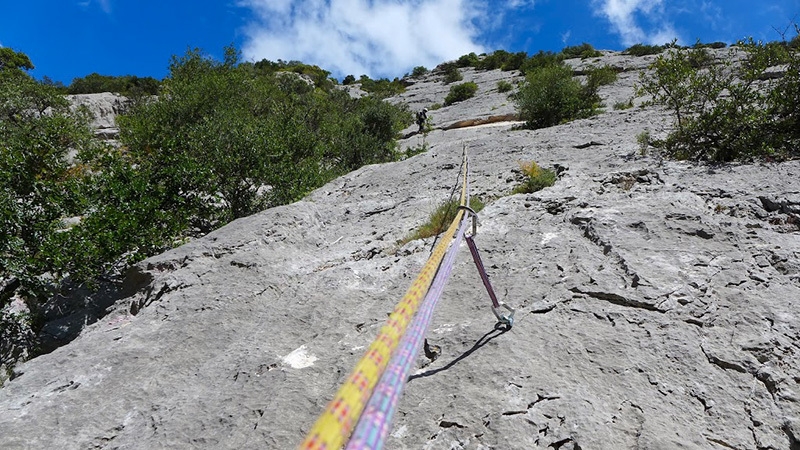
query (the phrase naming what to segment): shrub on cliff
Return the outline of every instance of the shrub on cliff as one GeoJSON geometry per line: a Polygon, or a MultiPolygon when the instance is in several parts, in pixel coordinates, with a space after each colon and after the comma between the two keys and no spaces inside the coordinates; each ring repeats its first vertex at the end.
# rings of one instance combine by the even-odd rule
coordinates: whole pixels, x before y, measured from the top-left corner
{"type": "Polygon", "coordinates": [[[229,47],[224,62],[217,62],[204,57],[196,50],[172,61],[168,78],[164,80],[164,93],[158,100],[137,104],[128,115],[120,118],[121,139],[138,165],[148,170],[163,208],[187,208],[186,213],[202,230],[255,212],[269,206],[291,202],[336,176],[366,164],[393,160],[395,134],[410,121],[410,113],[372,97],[353,99],[339,90],[320,90],[293,75],[274,74],[253,76],[246,65],[238,65],[238,52],[229,47]]]}
{"type": "Polygon", "coordinates": [[[758,157],[783,158],[797,156],[800,143],[798,73],[800,69],[800,54],[784,45],[766,44],[750,40],[737,43],[737,47],[745,52],[746,59],[738,65],[733,64],[733,55],[715,64],[710,64],[704,48],[687,50],[675,49],[659,56],[650,67],[651,71],[640,75],[639,93],[651,96],[652,102],[664,105],[675,113],[676,129],[660,145],[669,155],[677,158],[714,161],[733,161],[758,157]],[[785,67],[785,74],[777,79],[766,76],[767,70],[779,66],[785,67]]]}
{"type": "Polygon", "coordinates": [[[83,94],[109,92],[117,93],[124,96],[131,97],[137,97],[145,95],[157,95],[161,82],[152,77],[122,76],[105,76],[95,73],[91,74],[80,78],[75,78],[67,88],[67,93],[72,94],[83,94]]]}
{"type": "Polygon", "coordinates": [[[573,77],[572,70],[568,67],[560,64],[536,68],[527,74],[525,82],[521,85],[514,97],[519,110],[520,118],[526,122],[525,126],[532,129],[536,129],[560,124],[567,121],[590,116],[595,111],[599,101],[595,89],[583,85],[573,77]]]}
{"type": "Polygon", "coordinates": [[[478,90],[478,85],[473,82],[466,82],[457,85],[451,86],[450,90],[444,101],[445,106],[472,98],[478,90]]]}
{"type": "Polygon", "coordinates": [[[89,208],[85,180],[87,174],[81,162],[82,156],[98,145],[93,139],[86,114],[82,110],[71,111],[67,102],[55,87],[38,83],[25,71],[34,68],[24,54],[3,47],[3,56],[0,65],[0,231],[0,282],[3,288],[0,298],[0,309],[4,306],[15,292],[25,300],[35,321],[38,310],[38,302],[50,292],[50,288],[74,269],[68,255],[60,256],[59,243],[66,227],[62,219],[82,215],[89,208]],[[69,162],[70,154],[76,154],[73,164],[69,162]],[[16,53],[13,58],[6,58],[11,52],[16,53]]]}
{"type": "Polygon", "coordinates": [[[440,66],[444,76],[443,80],[444,84],[450,84],[462,80],[463,76],[459,70],[457,63],[446,63],[440,66]]]}
{"type": "Polygon", "coordinates": [[[640,43],[638,43],[631,46],[622,52],[624,54],[640,57],[642,56],[659,54],[664,51],[665,47],[658,45],[647,45],[640,43]]]}
{"type": "Polygon", "coordinates": [[[593,46],[587,43],[583,43],[575,46],[568,46],[564,48],[561,52],[564,58],[579,58],[583,59],[602,56],[602,53],[596,50],[595,50],[593,46]]]}

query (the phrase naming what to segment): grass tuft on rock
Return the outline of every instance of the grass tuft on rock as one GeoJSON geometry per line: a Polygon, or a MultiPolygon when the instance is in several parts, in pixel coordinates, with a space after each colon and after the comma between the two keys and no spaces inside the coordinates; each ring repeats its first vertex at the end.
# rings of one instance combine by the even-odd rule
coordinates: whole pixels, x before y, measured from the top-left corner
{"type": "Polygon", "coordinates": [[[555,172],[549,169],[542,168],[534,162],[532,162],[520,163],[520,167],[525,179],[522,184],[517,187],[511,192],[515,194],[522,193],[532,193],[554,185],[556,178],[555,172]]]}
{"type": "MultiPolygon", "coordinates": [[[[456,216],[460,202],[456,199],[451,199],[441,205],[432,213],[427,222],[421,226],[409,236],[400,241],[399,245],[403,245],[414,240],[421,239],[438,235],[447,230],[450,225],[456,216]]],[[[484,202],[476,197],[470,197],[469,207],[477,213],[482,210],[485,206],[484,202]]]]}

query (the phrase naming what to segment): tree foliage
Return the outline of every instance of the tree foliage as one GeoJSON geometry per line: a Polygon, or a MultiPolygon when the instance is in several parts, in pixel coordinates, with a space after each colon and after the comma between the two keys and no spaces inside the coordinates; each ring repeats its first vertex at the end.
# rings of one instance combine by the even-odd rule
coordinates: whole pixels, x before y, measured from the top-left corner
{"type": "Polygon", "coordinates": [[[568,121],[589,116],[594,113],[599,104],[599,98],[596,92],[596,86],[584,86],[577,80],[573,78],[572,69],[562,64],[535,68],[526,75],[526,79],[514,97],[520,113],[520,118],[525,121],[527,128],[535,129],[552,126],[568,121]]]}
{"type": "Polygon", "coordinates": [[[602,53],[594,49],[592,45],[587,43],[583,43],[575,46],[568,46],[562,49],[561,53],[566,59],[573,58],[579,58],[583,59],[602,56],[602,53]]]}
{"type": "Polygon", "coordinates": [[[375,81],[366,75],[361,75],[359,82],[361,85],[361,89],[369,93],[374,97],[381,98],[386,98],[394,96],[404,92],[406,87],[404,83],[397,78],[390,80],[386,78],[381,78],[375,81]]]}
{"type": "Polygon", "coordinates": [[[32,70],[34,67],[28,56],[23,53],[14,51],[12,48],[6,47],[0,47],[0,71],[4,71],[10,69],[32,70]]]}
{"type": "Polygon", "coordinates": [[[466,82],[451,86],[450,90],[444,101],[445,106],[472,98],[478,90],[478,85],[473,82],[466,82]]]}
{"type": "MultiPolygon", "coordinates": [[[[60,239],[64,219],[79,214],[86,207],[83,189],[85,174],[80,164],[69,164],[69,156],[87,152],[97,145],[88,126],[88,118],[83,111],[70,111],[67,102],[55,87],[40,84],[20,69],[19,64],[5,64],[0,72],[0,230],[0,280],[16,280],[24,297],[33,298],[43,295],[53,280],[58,280],[66,271],[52,252],[60,239]]],[[[8,298],[0,299],[1,307],[8,298]]],[[[28,60],[26,56],[17,61],[28,60]]]]}
{"type": "Polygon", "coordinates": [[[72,110],[56,87],[37,82],[24,72],[25,59],[17,59],[0,70],[0,250],[0,278],[3,288],[0,309],[14,293],[27,299],[32,312],[66,281],[95,285],[97,280],[132,263],[172,247],[186,238],[207,232],[237,218],[296,200],[333,178],[364,165],[396,159],[395,138],[411,121],[411,113],[371,95],[357,100],[330,84],[309,80],[308,66],[288,64],[300,70],[273,70],[240,61],[237,49],[227,47],[223,61],[212,60],[196,49],[171,59],[169,76],[162,83],[158,97],[144,95],[136,100],[127,114],[119,117],[121,148],[111,148],[94,139],[84,110],[72,110]]]}
{"type": "Polygon", "coordinates": [[[95,73],[83,77],[74,79],[67,89],[67,93],[72,94],[84,94],[108,92],[118,93],[118,94],[129,97],[138,97],[144,95],[157,95],[160,87],[160,82],[156,79],[152,77],[140,77],[128,75],[122,76],[106,76],[95,73]]]}
{"type": "Polygon", "coordinates": [[[712,65],[704,48],[684,49],[673,49],[659,56],[650,67],[650,72],[641,74],[639,93],[649,95],[654,103],[665,105],[675,114],[676,128],[661,145],[669,155],[679,158],[715,161],[729,161],[759,157],[775,157],[782,158],[796,156],[800,142],[798,80],[800,69],[800,55],[789,46],[778,43],[764,43],[747,40],[738,43],[727,58],[712,65]],[[784,67],[784,75],[776,79],[766,75],[769,68],[784,67]],[[733,64],[736,51],[744,52],[745,59],[740,64],[733,64]]]}

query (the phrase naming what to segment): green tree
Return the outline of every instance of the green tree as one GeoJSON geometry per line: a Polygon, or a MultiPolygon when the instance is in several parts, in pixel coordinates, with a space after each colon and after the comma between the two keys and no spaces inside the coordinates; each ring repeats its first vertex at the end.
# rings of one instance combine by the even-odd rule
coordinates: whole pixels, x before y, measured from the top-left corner
{"type": "Polygon", "coordinates": [[[785,157],[797,154],[798,131],[797,112],[800,102],[797,92],[798,54],[784,45],[770,43],[766,44],[750,40],[739,42],[729,57],[715,64],[698,64],[697,52],[706,52],[703,48],[687,50],[675,49],[659,56],[651,66],[651,71],[641,75],[639,93],[651,95],[652,102],[666,106],[675,113],[676,128],[661,145],[669,155],[683,159],[729,161],[759,157],[785,157]],[[785,75],[778,80],[765,79],[767,68],[782,64],[786,66],[785,75]],[[744,51],[745,57],[741,63],[733,64],[735,51],[744,51]]]}
{"type": "Polygon", "coordinates": [[[34,67],[28,56],[21,52],[17,52],[8,47],[0,47],[0,71],[4,71],[9,69],[32,70],[34,67]]]}
{"type": "Polygon", "coordinates": [[[450,84],[463,79],[463,76],[458,68],[457,64],[451,62],[441,65],[440,67],[444,75],[444,84],[450,84]]]}
{"type": "Polygon", "coordinates": [[[413,68],[411,76],[415,78],[421,77],[429,72],[427,68],[423,66],[417,66],[413,68]]]}
{"type": "Polygon", "coordinates": [[[571,69],[563,65],[553,65],[535,68],[527,74],[525,82],[521,85],[515,98],[520,114],[520,118],[526,122],[526,127],[534,129],[557,125],[563,122],[591,115],[594,111],[597,100],[593,95],[588,95],[587,91],[581,83],[573,78],[571,69]]]}
{"type": "Polygon", "coordinates": [[[549,51],[545,52],[540,50],[538,53],[525,60],[521,65],[520,69],[523,74],[526,74],[534,69],[549,66],[553,66],[562,64],[564,57],[564,55],[560,53],[554,53],[549,51]]]}
{"type": "Polygon", "coordinates": [[[649,55],[658,54],[664,51],[665,47],[657,45],[646,45],[641,43],[637,43],[623,51],[623,54],[626,54],[634,56],[644,56],[649,55]]]}
{"type": "MultiPolygon", "coordinates": [[[[38,83],[19,68],[30,66],[27,56],[17,53],[14,58],[27,64],[5,64],[0,71],[0,230],[0,278],[17,280],[22,294],[34,315],[38,309],[38,304],[70,270],[51,252],[52,243],[61,238],[65,218],[82,215],[86,208],[83,182],[85,175],[80,164],[80,156],[97,145],[88,126],[88,116],[82,111],[70,111],[68,103],[55,87],[38,83]],[[75,162],[70,162],[70,152],[78,152],[75,162]]],[[[8,299],[0,299],[1,306],[8,299]]]]}

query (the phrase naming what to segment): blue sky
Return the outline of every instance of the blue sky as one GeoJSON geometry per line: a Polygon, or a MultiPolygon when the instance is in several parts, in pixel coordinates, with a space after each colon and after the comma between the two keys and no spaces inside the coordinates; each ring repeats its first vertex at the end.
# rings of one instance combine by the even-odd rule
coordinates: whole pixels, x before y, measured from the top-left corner
{"type": "Polygon", "coordinates": [[[0,0],[0,45],[28,54],[36,68],[31,74],[40,79],[44,76],[68,84],[74,79],[95,72],[105,75],[167,76],[171,55],[182,56],[188,48],[198,48],[218,60],[225,46],[233,44],[243,52],[244,60],[298,60],[323,67],[339,79],[348,74],[392,78],[401,76],[417,66],[431,67],[469,52],[518,51],[561,50],[565,46],[587,42],[599,49],[622,50],[635,43],[662,44],[676,38],[683,44],[720,41],[731,43],[748,36],[768,41],[794,36],[793,22],[800,22],[800,0],[406,0],[53,0],[0,0]]]}

